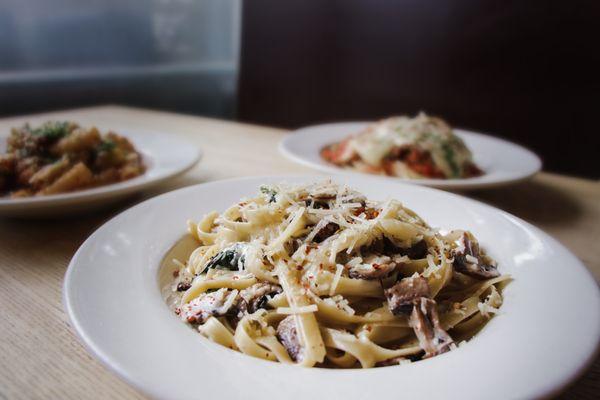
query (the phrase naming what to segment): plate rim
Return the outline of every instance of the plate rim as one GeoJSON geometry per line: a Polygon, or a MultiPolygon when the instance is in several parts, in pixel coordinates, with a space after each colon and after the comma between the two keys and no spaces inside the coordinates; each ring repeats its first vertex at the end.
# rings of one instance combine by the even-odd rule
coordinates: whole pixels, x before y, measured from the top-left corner
{"type": "MultiPolygon", "coordinates": [[[[242,181],[257,181],[267,179],[303,179],[307,181],[323,180],[329,177],[321,175],[299,174],[276,174],[259,176],[241,177],[236,177],[201,183],[170,191],[146,200],[118,214],[97,228],[79,247],[70,262],[64,277],[61,296],[63,308],[67,316],[68,322],[80,342],[91,355],[119,378],[146,394],[155,397],[162,398],[163,392],[155,387],[149,388],[141,384],[125,370],[120,369],[101,349],[102,346],[95,343],[81,325],[81,321],[74,315],[72,300],[70,295],[71,277],[78,258],[94,241],[96,236],[123,217],[134,208],[141,208],[160,198],[166,198],[187,191],[193,192],[199,188],[208,186],[212,184],[231,183],[242,181]]],[[[432,191],[480,206],[490,212],[498,213],[512,222],[523,226],[573,258],[577,269],[589,280],[596,283],[596,295],[600,300],[600,291],[593,275],[581,260],[559,241],[536,226],[514,215],[478,200],[433,188],[402,184],[407,190],[432,191]]],[[[594,348],[576,368],[564,373],[559,382],[555,382],[530,393],[536,397],[544,397],[556,395],[563,391],[577,379],[584,374],[600,353],[600,335],[595,340],[594,348]]],[[[351,370],[331,370],[335,373],[345,373],[349,374],[358,371],[373,371],[373,369],[355,369],[351,370]]],[[[273,364],[264,360],[252,359],[257,362],[273,364]]],[[[600,325],[595,328],[600,333],[600,325]]],[[[236,353],[243,357],[251,357],[236,353]]]]}
{"type": "MultiPolygon", "coordinates": [[[[360,125],[364,127],[377,121],[339,121],[305,126],[286,132],[285,136],[278,142],[278,151],[286,158],[294,162],[312,169],[331,174],[350,175],[369,176],[374,178],[440,189],[453,190],[475,190],[514,184],[530,179],[542,170],[543,163],[540,157],[534,152],[521,144],[489,134],[453,126],[453,131],[462,137],[467,136],[475,137],[481,140],[496,141],[505,145],[516,147],[527,154],[535,164],[535,168],[512,178],[507,178],[481,182],[473,179],[481,178],[486,176],[472,178],[450,179],[416,179],[370,174],[363,172],[346,169],[326,163],[320,164],[294,152],[288,145],[294,140],[294,135],[300,135],[312,130],[320,128],[335,127],[346,125],[360,125]]],[[[353,134],[349,131],[348,135],[353,134]]]]}

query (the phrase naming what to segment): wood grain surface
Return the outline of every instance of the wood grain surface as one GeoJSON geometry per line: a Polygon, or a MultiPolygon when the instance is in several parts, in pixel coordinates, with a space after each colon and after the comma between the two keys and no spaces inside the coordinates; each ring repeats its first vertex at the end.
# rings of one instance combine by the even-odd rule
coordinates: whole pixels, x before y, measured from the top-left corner
{"type": "MultiPolygon", "coordinates": [[[[62,306],[61,295],[63,279],[69,261],[80,244],[101,224],[128,207],[157,194],[184,186],[219,179],[240,176],[314,172],[284,159],[277,151],[278,142],[286,132],[282,130],[176,114],[114,106],[105,106],[0,120],[0,133],[27,121],[34,124],[50,119],[70,119],[85,125],[97,125],[101,127],[143,129],[168,132],[201,147],[205,157],[192,171],[156,189],[134,197],[111,208],[80,216],[57,219],[33,220],[0,219],[0,399],[133,399],[144,398],[143,394],[119,379],[88,354],[70,327],[62,306]]],[[[530,181],[509,187],[468,193],[464,194],[503,209],[536,225],[562,242],[582,260],[600,282],[600,245],[596,244],[600,236],[600,182],[542,173],[530,181]]],[[[600,363],[597,359],[591,368],[562,394],[561,398],[584,398],[595,399],[600,397],[600,363]]]]}

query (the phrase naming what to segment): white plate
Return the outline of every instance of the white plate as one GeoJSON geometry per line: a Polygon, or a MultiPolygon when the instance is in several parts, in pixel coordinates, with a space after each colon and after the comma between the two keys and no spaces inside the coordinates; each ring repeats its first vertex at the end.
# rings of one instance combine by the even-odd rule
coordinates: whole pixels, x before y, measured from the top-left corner
{"type": "Polygon", "coordinates": [[[336,177],[337,181],[349,184],[374,199],[398,198],[435,226],[442,228],[464,228],[472,230],[492,256],[498,260],[500,272],[512,274],[515,280],[504,290],[505,302],[498,315],[471,341],[455,350],[440,356],[406,365],[364,370],[305,369],[256,359],[211,342],[180,321],[163,302],[158,282],[158,267],[165,253],[186,231],[186,219],[197,219],[211,210],[222,211],[241,198],[254,195],[261,183],[307,183],[324,177],[307,176],[238,179],[214,182],[180,189],[146,201],[118,215],[91,235],[73,257],[66,274],[63,293],[65,307],[72,325],[91,353],[125,380],[150,395],[164,399],[221,398],[259,399],[284,397],[292,400],[324,398],[341,400],[400,397],[410,398],[517,399],[540,397],[555,393],[575,378],[593,358],[600,333],[600,293],[591,275],[577,258],[556,241],[533,226],[511,215],[478,202],[438,190],[361,177],[336,177]]]}
{"type": "MultiPolygon", "coordinates": [[[[21,217],[55,216],[76,213],[107,205],[123,198],[133,193],[154,186],[185,172],[194,166],[201,159],[201,151],[196,147],[168,133],[141,131],[126,129],[117,129],[113,127],[114,131],[130,139],[137,150],[141,153],[147,169],[144,174],[126,181],[73,192],[51,195],[18,199],[0,198],[0,216],[21,217]]],[[[6,136],[0,136],[0,154],[5,152],[6,136]]]]}
{"type": "MultiPolygon", "coordinates": [[[[473,154],[475,163],[484,171],[484,175],[477,177],[465,179],[415,179],[391,177],[372,175],[385,179],[451,190],[476,189],[499,186],[524,180],[539,172],[542,164],[537,155],[521,146],[507,141],[490,136],[458,129],[453,129],[454,133],[463,139],[473,154]]],[[[290,133],[280,143],[280,151],[288,158],[299,163],[325,172],[338,174],[343,173],[365,175],[366,173],[345,169],[329,163],[321,158],[320,151],[325,145],[340,141],[350,135],[358,133],[371,123],[363,122],[348,122],[319,125],[302,128],[290,133]]]]}

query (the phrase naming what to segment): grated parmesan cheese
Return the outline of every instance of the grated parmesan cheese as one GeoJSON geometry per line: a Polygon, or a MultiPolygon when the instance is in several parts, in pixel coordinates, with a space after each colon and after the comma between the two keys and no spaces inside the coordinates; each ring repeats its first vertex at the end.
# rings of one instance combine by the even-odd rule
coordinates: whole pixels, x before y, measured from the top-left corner
{"type": "Polygon", "coordinates": [[[479,302],[477,305],[480,312],[484,317],[488,318],[490,317],[490,313],[495,314],[497,314],[501,311],[497,308],[492,306],[487,302],[479,302]]]}
{"type": "Polygon", "coordinates": [[[318,311],[318,309],[317,305],[313,304],[310,305],[297,307],[278,307],[276,310],[277,314],[292,315],[309,313],[313,313],[318,311]]]}
{"type": "Polygon", "coordinates": [[[336,266],[336,271],[329,290],[329,296],[333,296],[338,285],[341,277],[341,275],[344,269],[344,265],[338,264],[336,266]]]}

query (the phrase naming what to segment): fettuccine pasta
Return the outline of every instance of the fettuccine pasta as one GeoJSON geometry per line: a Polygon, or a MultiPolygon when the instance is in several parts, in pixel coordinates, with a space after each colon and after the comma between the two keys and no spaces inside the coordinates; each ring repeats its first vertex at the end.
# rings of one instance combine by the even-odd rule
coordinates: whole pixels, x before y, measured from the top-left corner
{"type": "Polygon", "coordinates": [[[197,222],[189,222],[189,234],[198,245],[186,259],[175,260],[174,280],[170,283],[168,301],[177,315],[212,341],[254,357],[307,367],[366,368],[398,364],[435,356],[454,349],[460,343],[472,337],[497,313],[502,304],[502,289],[511,277],[499,274],[495,261],[486,255],[471,232],[457,230],[444,234],[426,224],[419,216],[396,200],[376,202],[351,189],[328,182],[303,186],[278,185],[261,187],[257,197],[242,200],[221,213],[211,212],[197,222]]]}

